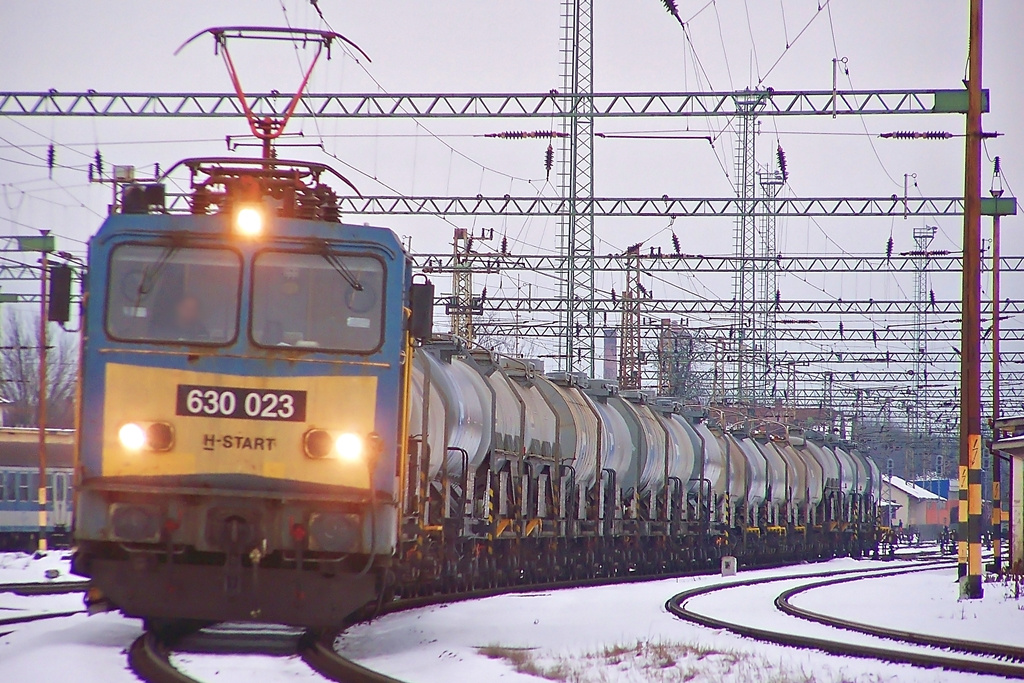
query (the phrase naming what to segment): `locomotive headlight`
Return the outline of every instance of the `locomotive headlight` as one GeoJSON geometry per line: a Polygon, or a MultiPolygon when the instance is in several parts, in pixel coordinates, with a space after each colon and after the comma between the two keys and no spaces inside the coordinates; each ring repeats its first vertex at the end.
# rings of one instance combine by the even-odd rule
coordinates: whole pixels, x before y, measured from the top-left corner
{"type": "Polygon", "coordinates": [[[310,429],[304,436],[303,443],[305,452],[309,458],[322,459],[330,455],[333,444],[331,436],[328,432],[322,429],[310,429]]]}
{"type": "Polygon", "coordinates": [[[358,435],[351,433],[343,433],[336,438],[335,445],[335,449],[339,457],[343,460],[351,462],[359,461],[363,457],[364,447],[363,439],[358,435]]]}
{"type": "Polygon", "coordinates": [[[244,237],[253,238],[259,237],[263,231],[264,216],[262,211],[258,208],[250,206],[246,206],[238,210],[235,215],[235,228],[238,233],[244,237]]]}
{"type": "Polygon", "coordinates": [[[131,451],[137,451],[141,450],[146,446],[147,440],[146,432],[143,427],[135,423],[127,423],[121,427],[118,433],[119,440],[125,449],[131,451]]]}
{"type": "Polygon", "coordinates": [[[118,438],[124,449],[133,452],[144,450],[162,452],[171,450],[174,444],[174,428],[166,422],[143,422],[141,423],[126,423],[118,430],[118,438]]]}

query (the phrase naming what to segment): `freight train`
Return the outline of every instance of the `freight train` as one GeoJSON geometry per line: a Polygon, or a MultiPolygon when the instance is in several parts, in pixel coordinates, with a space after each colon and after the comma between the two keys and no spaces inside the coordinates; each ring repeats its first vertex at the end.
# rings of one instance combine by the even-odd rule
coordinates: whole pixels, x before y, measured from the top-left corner
{"type": "Polygon", "coordinates": [[[851,446],[773,424],[726,420],[720,415],[575,374],[545,374],[538,361],[506,357],[455,339],[432,335],[433,286],[413,268],[397,236],[389,229],[342,223],[324,165],[266,159],[193,159],[182,162],[192,173],[185,212],[169,210],[164,184],[127,184],[114,211],[89,243],[75,502],[73,571],[92,580],[91,609],[116,608],[156,625],[177,621],[253,620],[311,626],[334,625],[365,605],[407,595],[598,576],[658,574],[714,565],[725,554],[753,564],[877,552],[879,469],[851,446]]]}

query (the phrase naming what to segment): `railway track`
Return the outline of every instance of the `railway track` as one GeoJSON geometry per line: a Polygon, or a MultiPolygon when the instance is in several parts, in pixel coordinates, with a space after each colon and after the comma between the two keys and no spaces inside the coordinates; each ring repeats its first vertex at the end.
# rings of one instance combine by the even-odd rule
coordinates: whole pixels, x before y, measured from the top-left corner
{"type": "Polygon", "coordinates": [[[934,561],[925,566],[899,569],[852,570],[740,580],[685,591],[671,598],[666,604],[668,611],[680,618],[709,628],[726,630],[752,639],[805,649],[815,649],[833,654],[908,664],[925,668],[938,668],[966,673],[987,674],[1017,679],[1024,678],[1024,649],[976,642],[964,643],[952,638],[929,636],[846,620],[800,608],[790,604],[790,598],[802,592],[834,584],[940,569],[950,566],[948,562],[934,561]],[[774,600],[776,608],[789,615],[836,629],[855,632],[882,640],[880,644],[853,643],[834,638],[782,632],[777,628],[766,628],[720,618],[694,609],[686,604],[696,598],[732,589],[800,579],[818,579],[827,578],[783,591],[774,600]],[[923,649],[924,647],[946,651],[941,653],[923,649]]]}
{"type": "Polygon", "coordinates": [[[128,654],[129,665],[139,678],[150,683],[198,683],[198,679],[192,677],[175,667],[170,658],[172,653],[237,654],[243,653],[282,656],[299,655],[306,665],[330,680],[346,683],[402,683],[397,680],[362,666],[338,654],[332,647],[339,630],[320,633],[295,629],[238,625],[216,625],[208,629],[176,638],[163,638],[152,632],[146,632],[133,643],[128,654]]]}
{"type": "MultiPolygon", "coordinates": [[[[33,582],[0,584],[0,593],[7,593],[22,596],[56,595],[87,591],[89,583],[84,581],[74,581],[70,582],[33,582]]],[[[0,618],[0,638],[10,633],[5,627],[28,623],[36,621],[60,618],[85,613],[86,609],[66,611],[36,613],[12,617],[0,618]]]]}
{"type": "MultiPolygon", "coordinates": [[[[129,651],[129,664],[141,679],[150,683],[197,683],[195,679],[176,669],[168,658],[175,652],[218,654],[256,653],[274,656],[299,655],[306,665],[330,680],[346,683],[403,683],[397,679],[372,670],[342,656],[334,648],[334,641],[351,623],[337,629],[321,632],[287,629],[270,632],[263,626],[230,625],[202,633],[166,638],[147,632],[138,638],[129,651]]],[[[718,572],[706,569],[662,575],[633,575],[497,587],[455,593],[405,598],[383,605],[370,616],[374,617],[438,604],[451,603],[517,593],[630,583],[713,574],[718,572]]],[[[753,565],[746,569],[766,569],[789,565],[785,563],[753,565]]],[[[840,570],[829,574],[840,574],[864,570],[840,570]]],[[[816,573],[805,576],[822,576],[827,574],[816,573]]]]}
{"type": "Polygon", "coordinates": [[[1024,664],[1024,648],[1007,645],[962,640],[948,637],[910,632],[905,630],[891,629],[871,624],[849,620],[813,611],[793,605],[790,600],[797,595],[817,588],[879,577],[869,576],[867,577],[845,577],[817,582],[789,589],[780,594],[775,600],[776,607],[786,614],[817,623],[884,638],[897,639],[904,642],[957,652],[975,654],[1017,663],[1024,664]]]}

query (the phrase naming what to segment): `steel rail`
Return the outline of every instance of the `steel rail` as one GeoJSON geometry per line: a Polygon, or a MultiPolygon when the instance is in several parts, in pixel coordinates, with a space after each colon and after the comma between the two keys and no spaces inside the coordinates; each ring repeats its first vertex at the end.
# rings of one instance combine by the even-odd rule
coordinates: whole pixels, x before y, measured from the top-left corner
{"type": "MultiPolygon", "coordinates": [[[[73,615],[86,613],[85,609],[70,611],[38,613],[0,619],[0,628],[39,621],[53,619],[68,617],[73,615]]],[[[8,630],[0,630],[0,637],[4,636],[12,632],[8,630]]]]}
{"type": "MultiPolygon", "coordinates": [[[[727,630],[739,635],[766,642],[806,649],[816,649],[827,653],[908,664],[925,668],[941,668],[953,671],[996,675],[1011,678],[1024,678],[1024,666],[995,661],[970,660],[916,651],[903,651],[881,647],[840,642],[817,637],[783,633],[773,630],[741,624],[695,612],[684,604],[690,599],[735,587],[742,587],[787,580],[836,576],[841,574],[860,573],[859,578],[873,578],[933,570],[937,567],[928,566],[877,572],[864,574],[863,570],[771,577],[736,581],[685,591],[669,599],[666,604],[666,610],[680,618],[713,629],[727,630]]],[[[899,642],[898,631],[886,638],[899,642]]],[[[948,562],[937,562],[933,564],[948,564],[948,562]]],[[[972,656],[976,653],[963,652],[972,656]]]]}
{"type": "Polygon", "coordinates": [[[68,581],[66,582],[32,582],[0,584],[0,593],[11,593],[24,596],[39,595],[53,595],[87,591],[91,585],[89,581],[68,581]]]}
{"type": "Polygon", "coordinates": [[[775,601],[776,607],[786,614],[813,622],[875,636],[917,644],[962,652],[1011,660],[1017,662],[1024,662],[1024,648],[974,641],[966,641],[949,637],[916,633],[904,630],[888,628],[824,614],[793,605],[790,600],[797,595],[817,588],[880,577],[874,575],[864,577],[847,577],[813,583],[788,589],[779,595],[775,601]]]}
{"type": "Polygon", "coordinates": [[[190,677],[176,669],[169,660],[169,650],[164,642],[153,632],[147,631],[134,641],[128,652],[128,662],[131,669],[141,680],[151,683],[200,683],[195,679],[190,677]]]}

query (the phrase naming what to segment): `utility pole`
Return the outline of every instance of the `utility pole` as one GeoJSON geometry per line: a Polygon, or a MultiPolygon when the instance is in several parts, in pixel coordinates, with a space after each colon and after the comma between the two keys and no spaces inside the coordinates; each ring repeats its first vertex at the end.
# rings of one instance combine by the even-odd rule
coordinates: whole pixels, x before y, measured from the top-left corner
{"type": "MultiPolygon", "coordinates": [[[[992,271],[992,414],[993,425],[1001,416],[1000,405],[1000,362],[999,357],[1000,331],[1000,213],[997,209],[993,214],[992,271]]],[[[996,573],[1002,575],[1001,557],[1001,527],[1002,523],[1001,500],[1001,474],[1000,453],[992,451],[992,515],[993,563],[996,573]]],[[[998,200],[1004,192],[1001,176],[1000,160],[997,155],[994,162],[994,173],[990,193],[993,198],[998,200]]]]}
{"type": "Polygon", "coordinates": [[[966,130],[965,204],[963,242],[961,392],[960,430],[959,495],[958,513],[960,524],[958,558],[961,598],[980,599],[983,595],[980,527],[982,510],[981,491],[981,412],[980,294],[981,284],[980,264],[981,256],[980,222],[981,212],[980,178],[982,119],[982,0],[971,0],[968,67],[968,109],[966,130]]]}
{"type": "MultiPolygon", "coordinates": [[[[39,527],[38,550],[44,553],[47,549],[47,492],[46,435],[47,383],[47,343],[48,307],[47,303],[48,253],[44,248],[41,252],[40,261],[41,266],[40,283],[41,304],[40,315],[38,372],[39,372],[38,407],[38,446],[39,468],[38,477],[39,527]]],[[[47,237],[50,231],[42,231],[43,242],[47,237]]]]}

